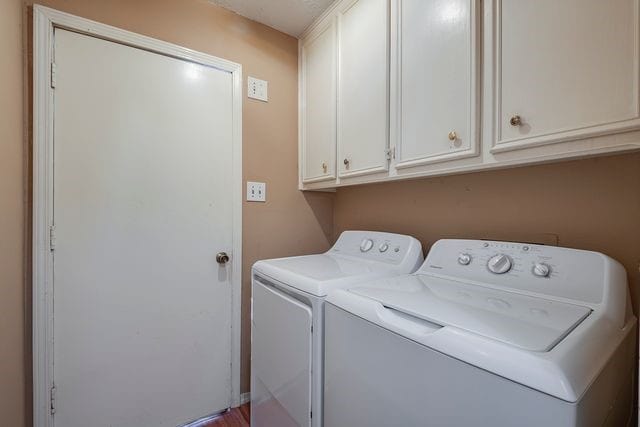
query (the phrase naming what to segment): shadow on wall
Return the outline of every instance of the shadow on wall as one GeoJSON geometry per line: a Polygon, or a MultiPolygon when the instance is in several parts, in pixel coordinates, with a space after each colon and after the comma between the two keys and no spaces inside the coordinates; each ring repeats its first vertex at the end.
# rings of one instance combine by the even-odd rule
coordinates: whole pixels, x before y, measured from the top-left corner
{"type": "Polygon", "coordinates": [[[312,212],[322,230],[323,234],[327,237],[327,241],[330,247],[334,243],[336,236],[333,235],[334,228],[333,219],[333,213],[334,207],[332,202],[335,196],[335,193],[329,192],[303,192],[305,200],[312,212]]]}
{"type": "Polygon", "coordinates": [[[334,238],[346,229],[369,229],[409,234],[418,237],[426,251],[437,240],[443,238],[463,238],[517,241],[568,247],[602,252],[621,262],[627,270],[636,314],[639,307],[640,281],[640,153],[629,154],[526,167],[425,179],[342,188],[336,193],[334,220],[334,238]]]}

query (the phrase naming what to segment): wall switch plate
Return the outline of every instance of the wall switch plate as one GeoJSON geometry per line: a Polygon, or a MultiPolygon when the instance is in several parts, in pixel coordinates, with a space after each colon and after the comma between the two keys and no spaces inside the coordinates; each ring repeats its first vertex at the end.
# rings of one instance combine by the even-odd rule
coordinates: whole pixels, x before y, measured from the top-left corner
{"type": "Polygon", "coordinates": [[[258,182],[249,182],[248,180],[247,185],[246,196],[246,200],[250,202],[266,202],[266,183],[258,182]]]}
{"type": "Polygon", "coordinates": [[[248,84],[248,90],[247,88],[248,97],[266,102],[268,102],[268,81],[262,80],[249,76],[247,80],[248,84]]]}

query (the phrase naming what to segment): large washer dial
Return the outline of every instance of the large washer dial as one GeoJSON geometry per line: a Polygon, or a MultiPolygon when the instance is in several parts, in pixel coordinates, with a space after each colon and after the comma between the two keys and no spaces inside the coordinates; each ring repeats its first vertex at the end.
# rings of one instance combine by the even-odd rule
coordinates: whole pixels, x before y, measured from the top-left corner
{"type": "Polygon", "coordinates": [[[360,251],[363,252],[368,252],[373,247],[374,243],[372,239],[368,238],[364,238],[361,242],[360,247],[360,251]]]}
{"type": "Polygon", "coordinates": [[[487,268],[493,273],[498,274],[503,274],[508,272],[512,267],[512,262],[510,257],[504,254],[498,254],[489,259],[487,264],[487,268]]]}

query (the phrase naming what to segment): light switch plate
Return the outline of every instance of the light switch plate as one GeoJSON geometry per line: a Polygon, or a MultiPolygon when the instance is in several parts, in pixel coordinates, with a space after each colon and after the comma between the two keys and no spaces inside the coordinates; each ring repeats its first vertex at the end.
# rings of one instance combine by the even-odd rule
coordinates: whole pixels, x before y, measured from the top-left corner
{"type": "Polygon", "coordinates": [[[266,102],[268,102],[268,81],[262,80],[249,76],[247,80],[248,84],[247,93],[248,93],[248,97],[266,102]]]}
{"type": "Polygon", "coordinates": [[[248,180],[247,185],[246,196],[246,200],[250,202],[266,202],[266,183],[260,182],[249,182],[248,180]]]}

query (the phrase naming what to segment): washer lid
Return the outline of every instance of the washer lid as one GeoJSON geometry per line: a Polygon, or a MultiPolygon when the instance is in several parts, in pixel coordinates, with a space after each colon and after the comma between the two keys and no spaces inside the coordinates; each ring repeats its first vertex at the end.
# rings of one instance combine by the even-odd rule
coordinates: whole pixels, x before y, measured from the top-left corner
{"type": "Polygon", "coordinates": [[[423,275],[413,275],[382,281],[376,286],[352,288],[349,292],[375,300],[387,307],[441,326],[452,326],[526,350],[544,352],[550,350],[590,314],[591,308],[504,291],[423,275]]]}

